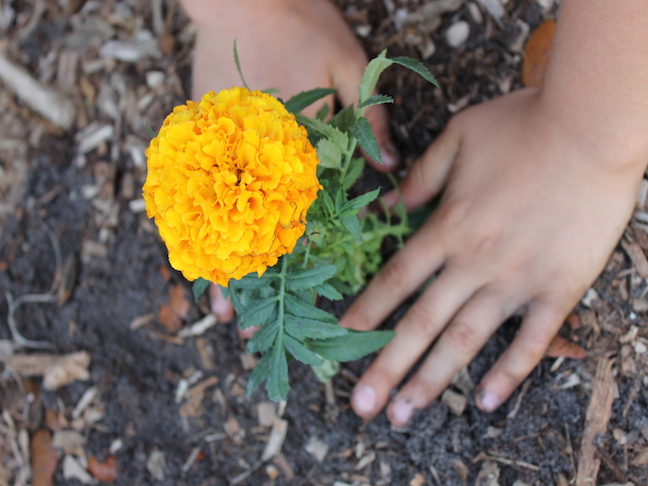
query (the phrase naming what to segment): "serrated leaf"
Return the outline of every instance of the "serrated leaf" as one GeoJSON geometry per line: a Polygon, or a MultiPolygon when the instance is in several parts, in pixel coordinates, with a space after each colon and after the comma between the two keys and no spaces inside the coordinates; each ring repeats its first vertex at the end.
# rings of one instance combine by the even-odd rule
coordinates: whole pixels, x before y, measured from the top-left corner
{"type": "Polygon", "coordinates": [[[269,398],[276,402],[285,401],[290,388],[288,378],[288,372],[286,355],[284,349],[283,344],[280,339],[270,353],[271,359],[271,363],[269,375],[266,382],[266,388],[269,398]]]}
{"type": "Polygon", "coordinates": [[[363,236],[362,227],[358,219],[357,215],[353,214],[352,215],[342,216],[340,220],[342,224],[345,228],[352,236],[356,241],[361,241],[363,236]]]}
{"type": "Polygon", "coordinates": [[[361,332],[350,330],[348,334],[344,336],[334,337],[323,340],[314,341],[310,343],[311,349],[323,358],[343,362],[358,359],[378,350],[390,342],[395,335],[394,331],[377,331],[361,332]]]}
{"type": "Polygon", "coordinates": [[[348,330],[340,326],[336,323],[326,322],[319,320],[311,319],[303,317],[298,317],[290,315],[286,315],[284,320],[286,333],[299,340],[312,339],[323,339],[347,335],[348,330]]]}
{"type": "Polygon", "coordinates": [[[386,95],[374,95],[359,104],[358,108],[365,108],[369,106],[373,106],[375,105],[393,103],[394,99],[390,96],[386,95]]]}
{"type": "Polygon", "coordinates": [[[355,112],[353,106],[349,106],[339,111],[335,116],[330,119],[328,123],[333,127],[339,130],[344,133],[348,132],[355,122],[356,121],[355,112]]]}
{"type": "Polygon", "coordinates": [[[246,396],[249,398],[257,387],[269,377],[270,371],[271,362],[272,354],[268,353],[263,356],[259,361],[250,375],[248,379],[246,396]]]}
{"type": "Polygon", "coordinates": [[[350,214],[352,211],[355,215],[358,210],[367,205],[376,199],[380,193],[380,189],[376,189],[359,196],[351,200],[346,202],[342,207],[340,213],[343,214],[350,214]]]}
{"type": "Polygon", "coordinates": [[[291,271],[287,276],[286,281],[287,287],[291,290],[302,290],[312,288],[323,283],[334,275],[337,271],[337,267],[334,265],[326,265],[304,270],[291,271]]]}
{"type": "Polygon", "coordinates": [[[322,121],[315,118],[311,118],[299,113],[294,115],[298,123],[306,128],[310,132],[308,133],[314,132],[330,140],[335,143],[339,143],[345,139],[346,135],[336,128],[322,121]]]}
{"type": "Polygon", "coordinates": [[[285,295],[286,312],[295,316],[336,324],[337,320],[333,315],[301,300],[290,294],[285,295]]]}
{"type": "Polygon", "coordinates": [[[298,113],[315,102],[323,98],[336,93],[337,91],[331,88],[315,88],[315,89],[304,91],[290,98],[285,104],[287,111],[294,114],[298,113]]]}
{"type": "Polygon", "coordinates": [[[289,335],[284,335],[284,345],[294,358],[306,364],[314,366],[318,366],[322,364],[322,361],[319,357],[300,342],[289,335]]]}
{"type": "Polygon", "coordinates": [[[258,277],[254,272],[243,277],[239,280],[234,280],[230,281],[230,285],[237,289],[246,290],[254,290],[268,287],[270,284],[270,280],[277,277],[277,274],[271,274],[267,272],[262,277],[258,277]]]}
{"type": "Polygon", "coordinates": [[[327,283],[315,286],[314,289],[318,294],[330,300],[334,301],[343,299],[343,295],[339,292],[333,287],[327,283]]]}
{"type": "Polygon", "coordinates": [[[192,288],[192,292],[194,297],[194,301],[197,302],[207,289],[211,283],[207,280],[202,278],[197,278],[193,283],[192,288]]]}
{"type": "Polygon", "coordinates": [[[365,159],[361,157],[351,159],[349,168],[346,174],[342,183],[344,190],[348,190],[355,184],[362,174],[365,164],[365,159]]]}
{"type": "Polygon", "coordinates": [[[335,169],[340,170],[342,166],[342,150],[339,144],[333,142],[326,138],[322,138],[318,143],[317,148],[317,153],[319,161],[319,167],[335,169]]]}
{"type": "Polygon", "coordinates": [[[239,317],[239,328],[244,329],[253,326],[262,326],[270,317],[276,308],[278,300],[277,296],[262,299],[255,302],[242,311],[239,317]]]}
{"type": "Polygon", "coordinates": [[[363,148],[367,155],[377,162],[382,164],[382,157],[372,128],[369,122],[365,117],[360,117],[351,130],[352,135],[358,140],[359,145],[363,148]]]}
{"type": "Polygon", "coordinates": [[[371,93],[375,90],[379,77],[386,68],[393,64],[398,64],[407,68],[415,72],[434,85],[438,86],[435,78],[425,66],[419,61],[405,57],[398,57],[389,59],[385,57],[386,49],[368,64],[363,75],[359,90],[361,103],[371,97],[371,93]]]}
{"type": "Polygon", "coordinates": [[[271,348],[275,340],[279,330],[279,322],[277,319],[273,319],[258,330],[247,343],[246,347],[246,351],[249,355],[257,352],[264,353],[271,348]]]}
{"type": "Polygon", "coordinates": [[[392,62],[400,65],[407,68],[416,73],[435,86],[438,87],[438,83],[435,78],[426,66],[421,62],[415,59],[407,57],[396,57],[391,59],[392,62]]]}

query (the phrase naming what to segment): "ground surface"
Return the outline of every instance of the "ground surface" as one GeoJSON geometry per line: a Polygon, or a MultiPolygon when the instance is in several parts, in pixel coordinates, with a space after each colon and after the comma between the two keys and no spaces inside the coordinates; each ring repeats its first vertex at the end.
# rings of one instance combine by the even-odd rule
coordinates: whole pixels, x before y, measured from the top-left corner
{"type": "MultiPolygon", "coordinates": [[[[305,366],[291,365],[292,388],[285,411],[268,402],[261,391],[248,400],[243,394],[253,361],[246,357],[233,325],[218,324],[187,338],[181,333],[207,314],[205,303],[192,304],[188,284],[170,268],[155,229],[142,212],[139,192],[144,176],[143,150],[147,142],[146,119],[156,128],[172,106],[186,100],[193,30],[173,2],[133,0],[107,1],[1,0],[0,5],[0,52],[42,84],[73,100],[74,121],[67,129],[64,114],[53,121],[40,117],[54,111],[56,103],[37,103],[36,112],[28,107],[37,90],[20,91],[25,82],[0,81],[0,431],[0,485],[17,484],[58,485],[91,484],[98,478],[120,485],[464,485],[565,485],[575,483],[579,472],[601,461],[597,484],[648,484],[648,330],[645,326],[648,235],[646,231],[645,195],[618,251],[561,334],[588,350],[585,359],[546,358],[523,386],[498,412],[484,416],[474,406],[471,390],[516,332],[517,322],[507,323],[452,387],[452,393],[419,414],[408,429],[394,430],[383,416],[366,425],[351,412],[347,397],[369,360],[348,364],[327,391],[305,366]],[[604,411],[600,389],[612,391],[611,418],[604,411]],[[262,462],[264,451],[274,456],[262,462]]],[[[392,55],[406,54],[424,60],[442,85],[436,90],[404,70],[389,70],[381,89],[396,98],[391,122],[397,145],[408,164],[436,137],[453,112],[521,86],[520,73],[526,37],[544,20],[558,14],[551,1],[510,1],[496,22],[482,5],[501,5],[496,1],[444,1],[448,10],[439,18],[420,0],[336,0],[371,56],[388,47],[392,55]],[[456,48],[448,45],[448,32],[462,20],[469,26],[469,38],[456,48]]],[[[376,184],[369,173],[362,184],[376,184]]]]}

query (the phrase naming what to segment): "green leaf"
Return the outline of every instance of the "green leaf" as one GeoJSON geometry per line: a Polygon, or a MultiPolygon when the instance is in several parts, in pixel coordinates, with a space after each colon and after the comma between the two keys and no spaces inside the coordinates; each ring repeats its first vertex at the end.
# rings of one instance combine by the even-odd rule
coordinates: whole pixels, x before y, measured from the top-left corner
{"type": "Polygon", "coordinates": [[[342,336],[346,335],[349,331],[345,328],[340,326],[336,323],[324,322],[324,321],[288,315],[286,315],[284,320],[286,325],[285,329],[286,333],[299,340],[312,339],[323,339],[342,336]]]}
{"type": "Polygon", "coordinates": [[[145,125],[148,133],[151,138],[155,138],[157,135],[151,127],[149,122],[147,121],[149,120],[145,120],[145,125]]]}
{"type": "Polygon", "coordinates": [[[262,288],[266,287],[270,285],[270,280],[278,277],[277,273],[272,273],[266,272],[262,277],[258,277],[254,272],[243,277],[239,280],[234,280],[230,281],[230,285],[233,285],[237,289],[249,290],[253,290],[262,288]]]}
{"type": "Polygon", "coordinates": [[[339,111],[335,116],[330,119],[328,123],[335,128],[345,133],[349,131],[351,127],[355,124],[356,119],[355,112],[353,106],[349,106],[339,111]]]}
{"type": "Polygon", "coordinates": [[[390,96],[386,95],[375,95],[370,97],[361,103],[359,104],[358,108],[365,108],[369,106],[377,105],[382,104],[394,103],[394,99],[390,96]]]}
{"type": "Polygon", "coordinates": [[[335,143],[340,143],[348,136],[336,128],[318,119],[308,117],[302,114],[298,113],[294,115],[298,123],[306,128],[309,132],[312,131],[330,140],[335,143]]]}
{"type": "Polygon", "coordinates": [[[260,90],[264,93],[272,95],[280,93],[280,90],[276,88],[266,88],[268,89],[260,90]]]}
{"type": "Polygon", "coordinates": [[[393,63],[398,64],[407,68],[418,74],[426,80],[438,88],[438,83],[432,74],[426,66],[421,62],[417,60],[411,58],[405,57],[390,58],[393,63]]]}
{"type": "Polygon", "coordinates": [[[335,376],[339,370],[339,363],[336,361],[324,360],[322,365],[312,367],[313,371],[320,382],[325,383],[327,382],[335,376]]]}
{"type": "Polygon", "coordinates": [[[326,265],[304,270],[291,271],[287,276],[286,281],[287,287],[291,290],[300,290],[309,289],[321,284],[333,276],[337,271],[337,267],[334,265],[326,265]]]}
{"type": "Polygon", "coordinates": [[[358,219],[357,215],[353,214],[352,215],[342,216],[340,220],[342,224],[356,241],[361,241],[363,237],[362,227],[358,219]]]}
{"type": "Polygon", "coordinates": [[[306,364],[314,366],[322,365],[322,360],[318,356],[297,340],[290,336],[286,335],[284,338],[284,345],[294,358],[306,364]]]}
{"type": "Polygon", "coordinates": [[[396,334],[392,331],[377,331],[361,332],[349,330],[348,334],[344,336],[334,337],[323,340],[310,342],[310,346],[313,351],[324,358],[342,362],[358,359],[367,355],[385,346],[396,334]]]}
{"type": "Polygon", "coordinates": [[[194,281],[192,286],[192,290],[195,302],[198,302],[199,299],[207,289],[211,283],[207,280],[200,277],[194,281]]]}
{"type": "Polygon", "coordinates": [[[315,286],[314,289],[318,294],[329,299],[330,300],[334,301],[343,299],[343,295],[339,292],[333,287],[327,283],[323,283],[323,284],[315,286]]]}
{"type": "Polygon", "coordinates": [[[367,155],[377,162],[382,164],[382,160],[381,153],[371,126],[369,122],[365,117],[360,117],[351,130],[352,135],[357,139],[361,147],[363,148],[367,155]]]}
{"type": "Polygon", "coordinates": [[[270,372],[266,384],[266,388],[269,398],[276,402],[285,401],[290,388],[288,378],[288,372],[286,355],[284,349],[283,343],[278,342],[269,354],[271,357],[270,372]]]}
{"type": "Polygon", "coordinates": [[[350,163],[349,168],[342,183],[344,190],[348,190],[355,184],[362,174],[365,165],[365,161],[364,157],[358,157],[352,159],[350,163]]]}
{"type": "Polygon", "coordinates": [[[341,214],[348,214],[352,212],[356,214],[359,209],[366,206],[377,198],[380,192],[380,189],[376,189],[355,198],[345,203],[342,207],[340,211],[341,214]]]}
{"type": "Polygon", "coordinates": [[[331,110],[331,109],[328,103],[325,103],[317,112],[315,117],[319,120],[325,120],[326,118],[329,114],[331,110]]]}
{"type": "Polygon", "coordinates": [[[398,64],[407,68],[415,72],[434,85],[438,86],[435,78],[425,66],[419,61],[405,57],[398,57],[389,59],[385,57],[386,49],[377,56],[377,57],[370,61],[366,68],[360,84],[360,99],[361,103],[366,101],[371,97],[371,93],[375,90],[379,77],[386,68],[393,64],[398,64]]]}
{"type": "Polygon", "coordinates": [[[273,313],[277,305],[278,300],[277,296],[262,299],[257,301],[245,309],[239,317],[239,328],[244,329],[253,326],[262,326],[270,317],[273,313]]]}
{"type": "Polygon", "coordinates": [[[271,361],[272,354],[268,353],[263,356],[259,361],[250,375],[248,379],[246,396],[249,398],[257,387],[264,381],[269,378],[270,373],[271,361]]]}
{"type": "Polygon", "coordinates": [[[279,330],[279,321],[276,319],[267,323],[258,330],[248,342],[246,346],[246,351],[248,354],[252,354],[256,352],[263,353],[268,351],[274,342],[279,330]]]}
{"type": "Polygon", "coordinates": [[[326,138],[322,138],[317,145],[317,153],[320,167],[340,170],[342,167],[342,150],[338,144],[333,142],[326,138]]]}
{"type": "Polygon", "coordinates": [[[285,104],[287,111],[294,114],[298,113],[315,102],[323,98],[336,93],[336,90],[331,88],[316,88],[311,90],[302,92],[290,98],[285,104]]]}
{"type": "Polygon", "coordinates": [[[243,85],[246,89],[250,90],[244,78],[240,64],[240,62],[237,48],[236,39],[234,39],[233,48],[234,59],[237,70],[240,77],[243,85]]]}
{"type": "Polygon", "coordinates": [[[319,321],[327,322],[333,324],[337,324],[337,319],[332,315],[327,312],[320,309],[293,296],[294,295],[286,294],[285,299],[286,311],[291,314],[298,317],[303,317],[319,321]]]}

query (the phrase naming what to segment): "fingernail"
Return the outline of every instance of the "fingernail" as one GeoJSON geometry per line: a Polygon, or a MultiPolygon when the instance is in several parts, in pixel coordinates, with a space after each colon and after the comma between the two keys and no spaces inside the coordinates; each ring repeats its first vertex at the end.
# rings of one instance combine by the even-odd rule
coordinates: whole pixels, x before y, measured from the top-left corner
{"type": "Polygon", "coordinates": [[[499,396],[492,392],[482,389],[481,389],[478,396],[478,404],[480,409],[485,412],[489,413],[493,411],[499,407],[501,403],[499,396]]]}
{"type": "Polygon", "coordinates": [[[396,205],[399,201],[400,197],[400,195],[397,190],[393,190],[382,196],[382,198],[387,207],[391,208],[396,205]]]}
{"type": "Polygon", "coordinates": [[[406,424],[412,416],[413,411],[413,407],[411,402],[404,399],[400,398],[395,400],[392,406],[392,413],[393,419],[401,424],[406,424]]]}
{"type": "Polygon", "coordinates": [[[376,405],[376,394],[373,388],[366,385],[360,385],[355,388],[353,395],[353,399],[354,407],[358,413],[371,413],[375,409],[376,405]]]}
{"type": "Polygon", "coordinates": [[[399,165],[399,161],[394,148],[390,143],[389,145],[385,146],[380,149],[381,158],[384,166],[391,169],[399,165]]]}

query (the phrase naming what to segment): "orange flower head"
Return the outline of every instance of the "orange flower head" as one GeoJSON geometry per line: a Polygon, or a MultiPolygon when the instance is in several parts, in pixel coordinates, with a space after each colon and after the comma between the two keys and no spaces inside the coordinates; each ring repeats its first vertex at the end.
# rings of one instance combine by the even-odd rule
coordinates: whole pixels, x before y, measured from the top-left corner
{"type": "Polygon", "coordinates": [[[268,267],[276,264],[279,257],[292,251],[305,230],[306,214],[321,187],[316,175],[317,157],[304,129],[276,98],[264,93],[235,87],[218,93],[208,92],[198,103],[190,101],[174,108],[147,149],[148,172],[143,191],[148,216],[153,218],[168,249],[170,263],[190,281],[200,277],[227,287],[230,278],[239,279],[252,272],[262,275],[268,267]]]}

